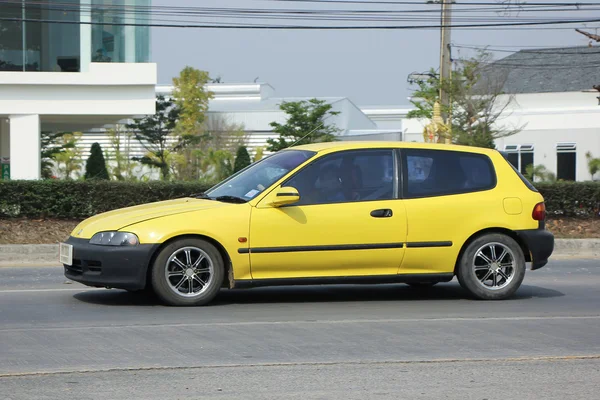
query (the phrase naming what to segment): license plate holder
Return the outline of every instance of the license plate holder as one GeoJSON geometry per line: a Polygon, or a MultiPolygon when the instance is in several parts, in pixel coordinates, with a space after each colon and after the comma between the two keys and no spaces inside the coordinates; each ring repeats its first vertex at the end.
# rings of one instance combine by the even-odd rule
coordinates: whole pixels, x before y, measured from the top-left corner
{"type": "Polygon", "coordinates": [[[72,265],[73,255],[73,246],[69,244],[65,243],[60,243],[59,248],[59,259],[60,263],[70,266],[72,265]]]}

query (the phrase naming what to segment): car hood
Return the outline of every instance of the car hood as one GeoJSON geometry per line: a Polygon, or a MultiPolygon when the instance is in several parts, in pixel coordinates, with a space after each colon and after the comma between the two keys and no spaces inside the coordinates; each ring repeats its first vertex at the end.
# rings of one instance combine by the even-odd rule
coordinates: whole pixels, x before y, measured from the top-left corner
{"type": "Polygon", "coordinates": [[[151,203],[119,209],[99,214],[83,221],[72,232],[71,237],[90,239],[95,233],[105,231],[114,231],[123,229],[130,225],[157,218],[178,214],[203,210],[214,209],[232,206],[234,204],[215,201],[190,198],[177,199],[151,203]]]}

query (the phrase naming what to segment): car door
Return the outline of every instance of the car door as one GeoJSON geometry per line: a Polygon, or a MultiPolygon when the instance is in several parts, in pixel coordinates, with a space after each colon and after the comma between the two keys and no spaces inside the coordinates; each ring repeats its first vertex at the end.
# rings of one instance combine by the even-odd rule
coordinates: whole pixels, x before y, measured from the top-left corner
{"type": "Polygon", "coordinates": [[[403,244],[406,237],[406,217],[403,202],[397,198],[398,188],[397,157],[393,149],[368,149],[336,152],[320,157],[305,167],[265,197],[252,211],[249,238],[251,269],[253,279],[390,275],[396,274],[401,263],[404,252],[403,244]],[[294,187],[300,193],[300,200],[294,204],[277,208],[270,205],[279,187],[294,187]]]}
{"type": "Polygon", "coordinates": [[[408,229],[406,254],[399,273],[453,273],[460,250],[464,242],[474,233],[489,227],[498,210],[502,210],[502,202],[488,193],[496,186],[496,178],[492,162],[486,155],[463,151],[419,149],[402,149],[403,188],[402,193],[406,209],[408,229]]]}

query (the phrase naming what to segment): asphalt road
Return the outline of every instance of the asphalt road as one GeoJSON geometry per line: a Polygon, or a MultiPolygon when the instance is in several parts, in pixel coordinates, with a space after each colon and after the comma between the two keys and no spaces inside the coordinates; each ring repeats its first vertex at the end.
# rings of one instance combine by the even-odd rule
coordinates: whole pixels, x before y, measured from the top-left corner
{"type": "Polygon", "coordinates": [[[116,290],[90,289],[66,281],[60,268],[0,268],[0,399],[8,399],[216,398],[223,399],[301,398],[338,399],[390,398],[523,399],[580,399],[600,398],[600,260],[555,260],[539,271],[528,271],[523,285],[512,300],[489,302],[468,299],[456,281],[419,291],[403,285],[270,288],[222,292],[212,307],[176,308],[161,306],[154,298],[116,290]]]}

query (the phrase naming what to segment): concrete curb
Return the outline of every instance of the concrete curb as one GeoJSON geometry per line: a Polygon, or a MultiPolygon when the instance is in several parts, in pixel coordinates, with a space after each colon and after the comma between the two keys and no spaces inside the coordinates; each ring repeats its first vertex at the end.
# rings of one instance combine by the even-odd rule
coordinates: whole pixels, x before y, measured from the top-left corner
{"type": "MultiPolygon", "coordinates": [[[[31,266],[59,266],[58,257],[58,244],[37,244],[35,245],[0,245],[0,267],[31,266]]],[[[554,252],[551,258],[562,258],[566,257],[587,258],[600,258],[600,239],[556,239],[554,252]]]]}

